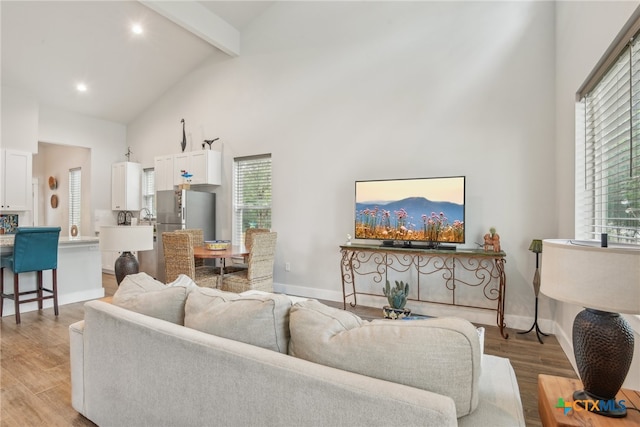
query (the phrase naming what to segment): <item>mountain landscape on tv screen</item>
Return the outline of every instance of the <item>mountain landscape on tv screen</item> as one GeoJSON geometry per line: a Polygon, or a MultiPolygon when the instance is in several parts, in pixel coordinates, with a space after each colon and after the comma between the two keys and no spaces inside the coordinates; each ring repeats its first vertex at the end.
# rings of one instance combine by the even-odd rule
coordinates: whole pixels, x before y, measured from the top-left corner
{"type": "Polygon", "coordinates": [[[422,215],[430,216],[434,212],[439,215],[442,211],[450,224],[457,220],[463,223],[464,219],[464,205],[443,201],[432,201],[423,197],[411,197],[396,201],[389,201],[356,203],[356,214],[366,209],[372,210],[376,208],[382,209],[390,211],[392,217],[396,211],[403,209],[407,212],[409,222],[419,229],[423,225],[422,215]]]}

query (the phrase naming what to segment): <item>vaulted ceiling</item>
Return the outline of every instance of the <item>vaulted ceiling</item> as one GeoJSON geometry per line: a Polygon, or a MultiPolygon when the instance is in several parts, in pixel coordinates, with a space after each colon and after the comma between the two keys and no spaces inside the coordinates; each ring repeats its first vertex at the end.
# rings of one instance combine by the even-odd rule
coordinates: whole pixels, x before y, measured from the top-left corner
{"type": "Polygon", "coordinates": [[[2,86],[16,89],[34,98],[41,104],[102,119],[125,124],[134,119],[168,89],[205,60],[223,60],[241,53],[240,33],[258,16],[273,5],[273,1],[9,1],[2,0],[0,4],[1,24],[1,76],[2,86]],[[139,24],[143,30],[141,34],[132,33],[132,24],[139,24]],[[86,92],[79,92],[76,87],[80,82],[87,86],[86,92]]]}

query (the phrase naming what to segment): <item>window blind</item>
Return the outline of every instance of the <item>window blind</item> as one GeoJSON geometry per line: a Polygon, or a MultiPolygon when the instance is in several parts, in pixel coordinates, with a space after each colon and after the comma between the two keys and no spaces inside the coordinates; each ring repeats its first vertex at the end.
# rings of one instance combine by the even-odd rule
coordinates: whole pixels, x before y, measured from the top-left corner
{"type": "Polygon", "coordinates": [[[582,99],[576,115],[578,126],[585,126],[577,132],[576,159],[576,182],[581,184],[576,190],[576,233],[578,238],[599,239],[600,233],[608,233],[610,241],[616,242],[640,244],[640,151],[639,146],[640,126],[640,43],[631,40],[593,88],[582,99]]]}
{"type": "Polygon", "coordinates": [[[74,225],[80,228],[81,218],[81,168],[69,169],[69,227],[74,225]]]}
{"type": "Polygon", "coordinates": [[[234,225],[233,238],[234,244],[244,244],[244,233],[247,228],[271,228],[272,179],[271,154],[246,157],[234,159],[234,225]]]}
{"type": "MultiPolygon", "coordinates": [[[[143,186],[142,190],[143,196],[143,209],[147,209],[152,217],[155,217],[155,173],[153,168],[148,168],[143,170],[143,186]]],[[[144,216],[141,218],[144,219],[144,216]]]]}

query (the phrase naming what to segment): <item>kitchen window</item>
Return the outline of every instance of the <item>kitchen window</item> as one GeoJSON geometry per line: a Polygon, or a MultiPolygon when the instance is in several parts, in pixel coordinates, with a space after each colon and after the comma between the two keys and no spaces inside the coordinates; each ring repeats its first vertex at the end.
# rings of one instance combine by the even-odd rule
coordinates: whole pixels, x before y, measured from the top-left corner
{"type": "MultiPolygon", "coordinates": [[[[148,210],[148,216],[154,218],[155,218],[156,214],[155,207],[155,180],[154,182],[155,173],[153,168],[147,168],[143,170],[143,186],[142,190],[143,194],[143,206],[142,210],[148,210]]],[[[147,215],[142,215],[140,219],[145,219],[147,215]]]]}
{"type": "Polygon", "coordinates": [[[80,229],[81,221],[81,168],[74,168],[69,170],[69,225],[70,229],[74,226],[78,229],[80,229]]]}
{"type": "Polygon", "coordinates": [[[234,158],[234,180],[233,185],[234,191],[233,244],[244,244],[244,236],[247,228],[262,228],[271,229],[272,177],[272,163],[270,154],[234,158]]]}

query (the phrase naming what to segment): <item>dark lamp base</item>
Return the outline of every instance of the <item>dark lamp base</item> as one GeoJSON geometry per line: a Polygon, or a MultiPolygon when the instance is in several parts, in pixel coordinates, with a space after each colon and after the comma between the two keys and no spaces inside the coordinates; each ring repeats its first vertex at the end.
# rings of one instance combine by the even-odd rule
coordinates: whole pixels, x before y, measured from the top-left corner
{"type": "Polygon", "coordinates": [[[584,390],[580,390],[573,393],[573,399],[579,406],[592,413],[611,418],[622,418],[627,416],[627,412],[626,407],[622,406],[615,401],[615,399],[607,400],[592,396],[584,390]]]}
{"type": "Polygon", "coordinates": [[[574,400],[585,400],[585,410],[605,416],[618,418],[626,416],[626,409],[616,403],[615,398],[623,384],[629,370],[633,356],[634,346],[633,332],[625,319],[618,314],[587,308],[579,313],[574,320],[573,331],[573,343],[577,369],[585,391],[579,391],[574,394],[574,400]],[[598,408],[592,407],[599,400],[598,408]]]}
{"type": "Polygon", "coordinates": [[[116,259],[114,269],[117,282],[118,286],[127,274],[135,274],[139,272],[139,265],[137,260],[134,255],[130,251],[124,252],[116,259]]]}

